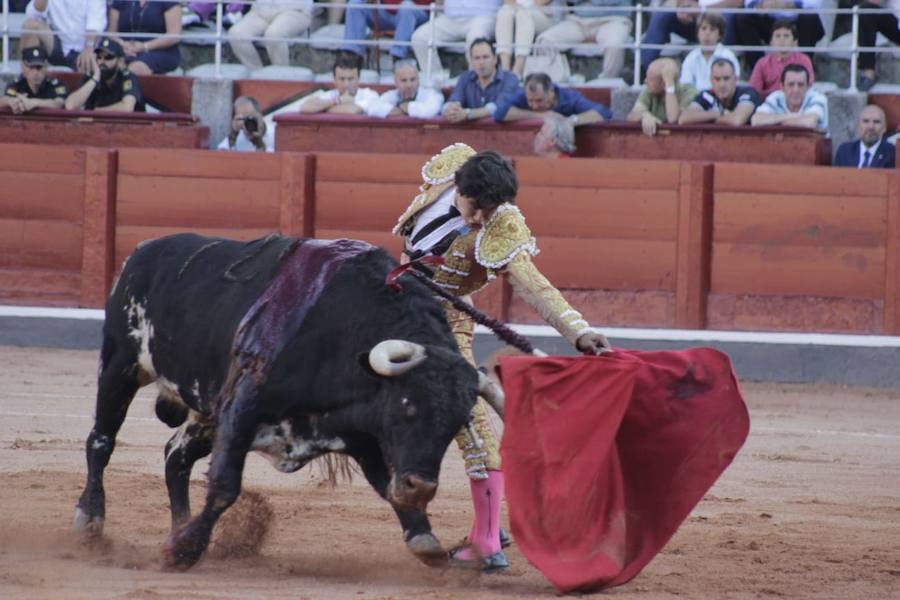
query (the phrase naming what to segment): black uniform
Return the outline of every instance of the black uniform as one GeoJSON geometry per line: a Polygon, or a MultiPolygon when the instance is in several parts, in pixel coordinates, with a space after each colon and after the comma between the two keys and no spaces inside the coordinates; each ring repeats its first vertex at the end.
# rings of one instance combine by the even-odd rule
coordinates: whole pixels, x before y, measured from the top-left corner
{"type": "MultiPolygon", "coordinates": [[[[141,89],[137,77],[126,69],[118,71],[114,79],[109,83],[103,79],[96,85],[85,103],[85,109],[91,110],[100,107],[105,107],[119,102],[126,96],[133,96],[136,101],[134,112],[145,112],[145,105],[141,89]]],[[[85,75],[82,85],[88,81],[90,77],[85,75]]]]}
{"type": "Polygon", "coordinates": [[[69,93],[65,85],[57,79],[52,77],[46,77],[40,86],[36,94],[32,92],[25,77],[21,76],[14,82],[8,84],[5,91],[5,95],[9,97],[25,97],[35,99],[65,99],[69,93]]]}

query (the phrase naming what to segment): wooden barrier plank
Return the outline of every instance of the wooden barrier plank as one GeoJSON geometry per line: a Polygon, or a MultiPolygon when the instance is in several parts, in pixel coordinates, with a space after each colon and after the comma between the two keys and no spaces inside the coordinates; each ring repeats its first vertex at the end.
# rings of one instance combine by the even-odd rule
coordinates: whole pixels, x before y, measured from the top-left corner
{"type": "Polygon", "coordinates": [[[886,204],[886,241],[884,304],[883,330],[885,334],[896,335],[900,334],[900,174],[896,170],[890,175],[889,194],[886,204]]]}
{"type": "Polygon", "coordinates": [[[310,154],[280,153],[281,159],[280,202],[279,230],[283,235],[312,237],[314,233],[315,181],[315,156],[310,154]]]}
{"type": "Polygon", "coordinates": [[[639,190],[629,191],[599,188],[530,186],[521,188],[516,201],[520,207],[532,232],[539,240],[546,235],[597,238],[649,239],[674,241],[676,236],[678,197],[675,190],[639,190]]]}
{"type": "Polygon", "coordinates": [[[422,182],[421,169],[430,156],[415,154],[392,154],[388,157],[375,154],[317,152],[317,177],[318,181],[342,182],[394,183],[411,186],[407,194],[410,199],[417,193],[416,189],[422,182]]]}
{"type": "Polygon", "coordinates": [[[278,180],[282,172],[280,158],[273,153],[222,152],[191,149],[168,149],[163,153],[157,149],[135,148],[121,148],[119,152],[119,173],[129,175],[152,175],[166,177],[221,178],[263,180],[278,180]]]}
{"type": "Polygon", "coordinates": [[[515,164],[521,188],[525,188],[531,185],[573,187],[594,187],[608,189],[636,190],[657,189],[675,190],[679,183],[679,163],[675,161],[618,160],[589,158],[577,158],[553,161],[532,157],[515,157],[515,164]]]}
{"type": "Polygon", "coordinates": [[[247,241],[258,239],[273,233],[272,229],[261,229],[247,228],[239,229],[189,226],[177,226],[119,225],[116,230],[115,245],[115,269],[120,270],[123,262],[135,249],[138,243],[149,240],[179,233],[195,233],[199,235],[247,241]]]}
{"type": "Polygon", "coordinates": [[[843,168],[766,164],[716,163],[715,193],[726,192],[747,192],[757,194],[769,193],[786,195],[790,194],[819,195],[885,196],[887,192],[887,174],[878,169],[863,170],[843,168]]]}
{"type": "MultiPolygon", "coordinates": [[[[583,315],[588,322],[602,331],[603,327],[616,326],[671,327],[674,325],[674,293],[655,290],[582,290],[564,288],[560,290],[568,302],[583,315]]],[[[525,323],[544,324],[543,319],[522,300],[513,296],[510,303],[508,322],[525,323]]]]}
{"type": "Polygon", "coordinates": [[[263,113],[267,113],[272,107],[286,100],[296,96],[304,96],[321,89],[326,89],[331,85],[318,82],[285,81],[265,80],[242,80],[234,80],[234,98],[245,96],[253,97],[259,103],[263,113]]]}
{"type": "Polygon", "coordinates": [[[776,295],[838,296],[853,298],[883,298],[885,255],[883,249],[850,247],[770,246],[759,244],[713,243],[711,291],[717,293],[776,295]]]}
{"type": "Polygon", "coordinates": [[[373,245],[382,247],[393,257],[398,260],[402,249],[402,243],[401,238],[392,235],[388,232],[377,230],[358,230],[336,229],[328,229],[316,228],[316,239],[331,240],[345,238],[365,241],[373,245]]]}
{"type": "Polygon", "coordinates": [[[588,289],[630,289],[637,290],[650,289],[675,290],[675,243],[664,241],[611,239],[591,240],[548,237],[538,239],[538,247],[541,251],[534,260],[539,269],[558,287],[588,289]]]}
{"type": "Polygon", "coordinates": [[[80,297],[80,274],[76,271],[67,271],[56,269],[43,269],[39,268],[17,269],[0,268],[0,299],[5,303],[48,306],[64,306],[73,307],[77,305],[80,297]]]}
{"type": "Polygon", "coordinates": [[[868,334],[881,333],[882,312],[877,300],[834,297],[802,296],[769,296],[750,294],[710,294],[708,328],[722,330],[857,333],[868,334]]]}
{"type": "Polygon", "coordinates": [[[280,183],[278,179],[269,181],[228,179],[195,179],[187,177],[159,177],[119,175],[117,194],[118,198],[117,217],[119,225],[148,225],[176,227],[180,225],[228,229],[251,228],[277,230],[280,216],[280,183]]]}
{"type": "Polygon", "coordinates": [[[697,329],[705,327],[710,277],[709,265],[711,252],[713,213],[713,165],[682,163],[678,210],[678,240],[677,245],[675,326],[683,328],[697,329]]]}
{"type": "Polygon", "coordinates": [[[81,291],[80,306],[99,308],[104,306],[108,294],[111,289],[114,269],[113,261],[115,234],[116,192],[116,163],[117,155],[115,151],[97,148],[88,148],[85,161],[84,212],[82,243],[81,291]]]}
{"type": "Polygon", "coordinates": [[[381,230],[388,234],[395,225],[398,218],[409,204],[416,193],[416,188],[407,184],[385,183],[373,183],[366,180],[355,182],[339,182],[319,180],[316,185],[316,215],[315,219],[316,229],[381,230]]]}
{"type": "Polygon", "coordinates": [[[0,215],[6,218],[20,218],[50,220],[80,221],[83,215],[83,207],[82,203],[84,182],[82,174],[26,172],[6,173],[0,171],[2,186],[0,193],[0,215]]]}
{"type": "Polygon", "coordinates": [[[756,243],[773,245],[883,247],[885,240],[884,228],[886,209],[885,198],[866,196],[753,194],[744,192],[717,192],[715,196],[715,242],[756,243]]]}
{"type": "Polygon", "coordinates": [[[57,146],[49,144],[0,143],[0,172],[8,172],[16,175],[33,172],[42,173],[63,173],[81,176],[83,172],[84,162],[84,149],[70,146],[57,146]]]}
{"type": "Polygon", "coordinates": [[[82,228],[80,223],[66,221],[31,219],[8,219],[0,217],[0,267],[27,267],[76,271],[81,271],[82,238],[82,228]]]}

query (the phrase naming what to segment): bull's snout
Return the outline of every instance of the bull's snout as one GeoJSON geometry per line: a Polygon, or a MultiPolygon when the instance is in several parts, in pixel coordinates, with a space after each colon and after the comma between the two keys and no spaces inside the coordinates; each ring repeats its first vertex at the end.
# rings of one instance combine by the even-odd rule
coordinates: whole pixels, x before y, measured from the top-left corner
{"type": "Polygon", "coordinates": [[[393,479],[391,487],[390,498],[391,502],[399,506],[420,508],[424,510],[427,505],[434,497],[436,493],[438,485],[436,481],[427,479],[417,474],[406,474],[393,479]]]}

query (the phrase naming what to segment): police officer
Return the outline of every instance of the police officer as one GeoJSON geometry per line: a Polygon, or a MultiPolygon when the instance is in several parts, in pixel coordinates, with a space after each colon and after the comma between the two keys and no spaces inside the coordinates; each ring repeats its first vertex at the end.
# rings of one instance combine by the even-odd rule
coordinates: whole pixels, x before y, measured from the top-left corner
{"type": "Polygon", "coordinates": [[[0,107],[8,107],[16,114],[21,114],[37,108],[48,108],[59,109],[63,108],[68,91],[65,85],[56,78],[47,76],[48,64],[46,52],[41,46],[22,49],[22,75],[14,82],[7,85],[4,96],[0,97],[0,107]]]}
{"type": "Polygon", "coordinates": [[[130,112],[143,112],[145,109],[143,97],[137,77],[126,68],[123,61],[124,51],[121,45],[112,39],[106,38],[97,47],[91,56],[90,73],[86,75],[81,86],[68,97],[65,104],[66,109],[71,110],[79,109],[130,112]]]}

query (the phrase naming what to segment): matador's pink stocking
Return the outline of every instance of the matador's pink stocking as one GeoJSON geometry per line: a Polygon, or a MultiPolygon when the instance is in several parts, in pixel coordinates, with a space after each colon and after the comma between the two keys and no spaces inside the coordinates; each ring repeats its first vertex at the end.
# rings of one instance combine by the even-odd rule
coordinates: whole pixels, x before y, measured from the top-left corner
{"type": "Polygon", "coordinates": [[[457,554],[458,558],[465,560],[493,555],[501,549],[499,533],[500,524],[501,502],[503,495],[503,472],[495,470],[489,470],[487,479],[469,479],[474,511],[474,521],[469,537],[470,546],[462,550],[457,554]]]}

